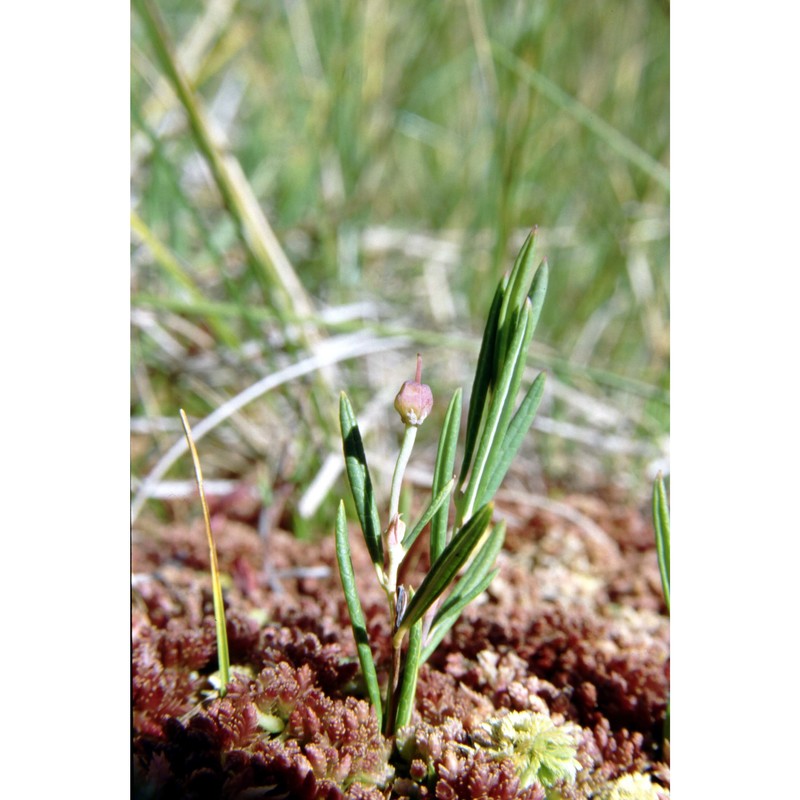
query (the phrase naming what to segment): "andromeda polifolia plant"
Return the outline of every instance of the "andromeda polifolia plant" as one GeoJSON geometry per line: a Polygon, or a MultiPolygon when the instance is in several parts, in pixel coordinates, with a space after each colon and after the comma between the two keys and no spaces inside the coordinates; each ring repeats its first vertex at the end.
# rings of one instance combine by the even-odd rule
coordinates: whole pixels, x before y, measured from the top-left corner
{"type": "Polygon", "coordinates": [[[462,391],[456,390],[443,417],[429,502],[413,525],[403,520],[399,508],[403,478],[418,431],[432,409],[433,397],[429,386],[421,382],[422,360],[418,354],[415,379],[404,382],[394,402],[405,430],[392,478],[389,509],[382,523],[355,414],[346,393],[341,393],[339,413],[347,477],[355,510],[379,583],[386,594],[392,637],[385,696],[381,691],[353,570],[344,502],[340,502],[336,522],[336,549],[339,568],[367,692],[387,736],[408,724],[413,708],[418,672],[469,603],[486,590],[498,570],[492,568],[505,536],[505,522],[493,523],[493,498],[531,425],[544,391],[544,373],[540,373],[517,402],[522,386],[528,350],[545,297],[548,273],[546,261],[536,270],[534,259],[535,228],[525,241],[512,269],[500,280],[487,319],[473,381],[460,471],[454,471],[462,413],[462,391]],[[397,583],[400,566],[417,538],[427,527],[431,569],[416,588],[397,583]]]}

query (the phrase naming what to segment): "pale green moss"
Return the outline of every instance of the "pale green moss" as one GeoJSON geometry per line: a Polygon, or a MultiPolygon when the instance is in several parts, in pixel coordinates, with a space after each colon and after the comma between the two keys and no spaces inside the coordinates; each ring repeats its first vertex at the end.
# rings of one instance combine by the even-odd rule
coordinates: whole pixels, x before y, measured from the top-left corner
{"type": "MultiPolygon", "coordinates": [[[[630,773],[622,776],[595,795],[596,800],[659,800],[659,793],[656,786],[652,784],[649,776],[639,773],[630,773]]],[[[661,794],[668,794],[667,789],[661,789],[661,794]]]]}
{"type": "Polygon", "coordinates": [[[520,788],[527,788],[536,781],[545,786],[551,786],[561,781],[574,781],[579,765],[576,756],[576,745],[573,738],[567,730],[556,726],[546,714],[529,711],[513,711],[501,717],[489,720],[481,725],[481,731],[487,737],[476,736],[477,743],[497,758],[509,757],[516,765],[520,779],[520,788]]]}

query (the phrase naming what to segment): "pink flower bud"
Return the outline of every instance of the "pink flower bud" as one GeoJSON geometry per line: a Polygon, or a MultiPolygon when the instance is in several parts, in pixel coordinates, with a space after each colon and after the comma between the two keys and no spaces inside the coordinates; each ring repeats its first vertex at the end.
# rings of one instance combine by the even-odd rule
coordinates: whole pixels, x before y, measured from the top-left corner
{"type": "Polygon", "coordinates": [[[420,426],[432,409],[433,403],[432,391],[428,385],[421,383],[421,356],[417,353],[417,362],[415,380],[405,381],[395,399],[394,405],[405,425],[420,426]]]}

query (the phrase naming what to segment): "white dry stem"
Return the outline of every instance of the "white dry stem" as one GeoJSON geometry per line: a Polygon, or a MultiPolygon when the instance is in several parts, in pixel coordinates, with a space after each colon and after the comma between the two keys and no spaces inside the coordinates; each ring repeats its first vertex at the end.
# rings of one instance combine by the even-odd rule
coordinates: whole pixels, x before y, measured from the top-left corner
{"type": "MultiPolygon", "coordinates": [[[[210,431],[254,400],[275,388],[298,378],[342,361],[369,354],[404,347],[409,343],[405,337],[380,338],[359,334],[349,334],[330,339],[319,345],[315,354],[265,377],[230,399],[193,427],[193,436],[196,443],[210,431]]],[[[154,488],[172,466],[188,449],[185,439],[180,437],[170,448],[141,483],[131,505],[131,522],[135,521],[154,488]]]]}

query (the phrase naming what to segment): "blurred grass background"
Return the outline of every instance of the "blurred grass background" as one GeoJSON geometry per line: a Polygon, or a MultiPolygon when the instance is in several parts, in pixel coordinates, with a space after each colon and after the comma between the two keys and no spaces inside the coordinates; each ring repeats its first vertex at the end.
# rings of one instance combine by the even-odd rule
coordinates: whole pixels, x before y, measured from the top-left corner
{"type": "MultiPolygon", "coordinates": [[[[457,385],[469,389],[483,324],[497,280],[510,265],[531,226],[539,226],[538,252],[551,264],[550,287],[530,359],[530,371],[548,370],[548,394],[510,487],[534,492],[618,482],[646,498],[655,469],[667,469],[669,405],[669,4],[655,0],[633,4],[539,2],[342,0],[338,2],[223,0],[134,0],[132,20],[131,149],[132,227],[132,469],[135,518],[149,495],[148,512],[167,513],[156,498],[191,491],[191,464],[174,449],[181,436],[178,407],[195,420],[206,418],[258,381],[312,357],[320,362],[235,409],[198,444],[210,494],[249,482],[270,502],[280,493],[297,529],[332,519],[331,492],[341,494],[336,418],[339,391],[346,388],[363,423],[368,456],[387,488],[400,430],[391,402],[420,350],[440,415],[457,385]]],[[[419,483],[425,483],[425,455],[435,451],[438,418],[419,439],[419,483]]]]}

